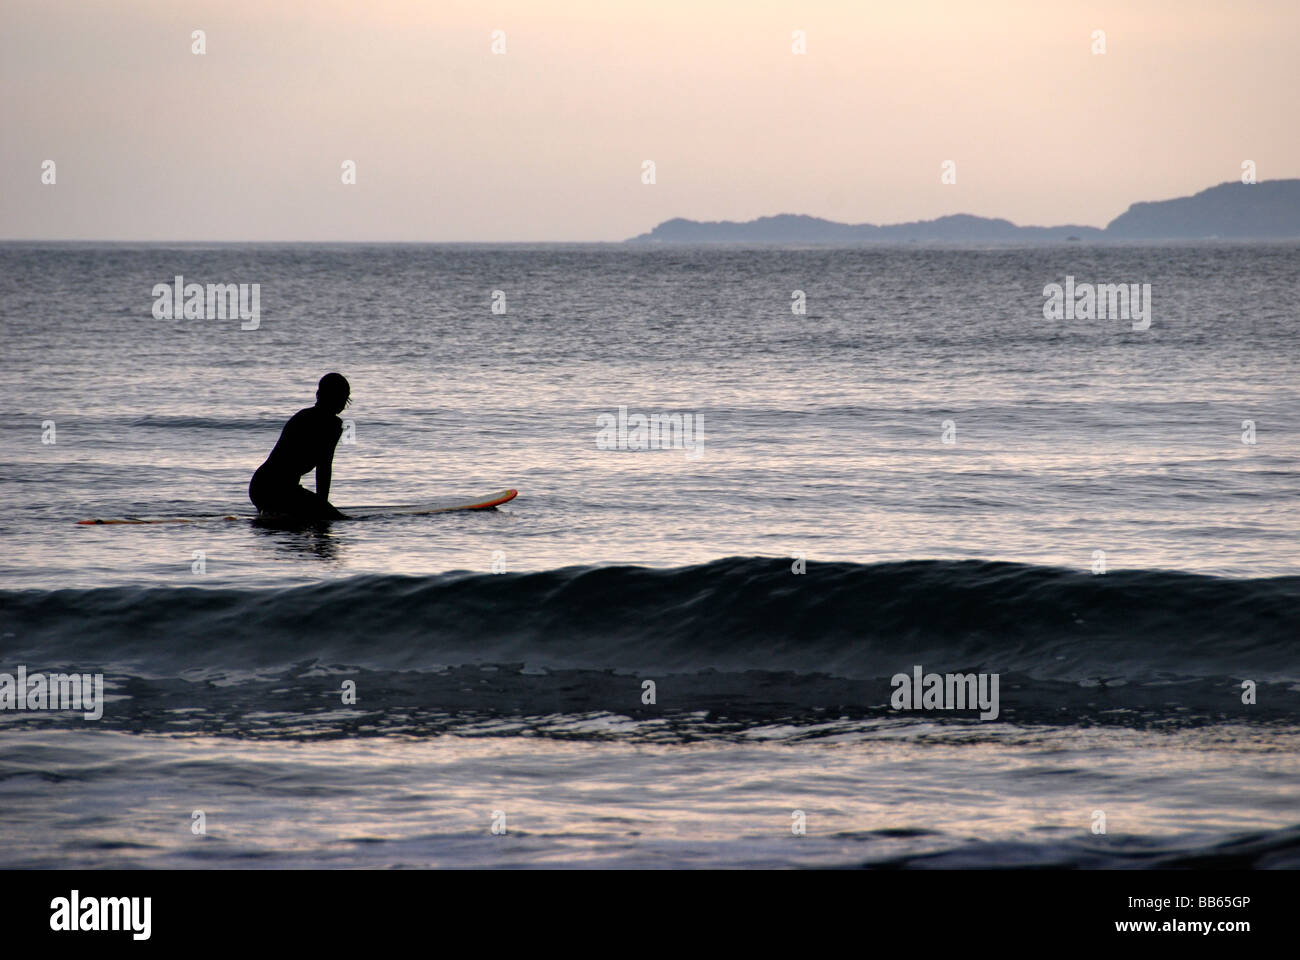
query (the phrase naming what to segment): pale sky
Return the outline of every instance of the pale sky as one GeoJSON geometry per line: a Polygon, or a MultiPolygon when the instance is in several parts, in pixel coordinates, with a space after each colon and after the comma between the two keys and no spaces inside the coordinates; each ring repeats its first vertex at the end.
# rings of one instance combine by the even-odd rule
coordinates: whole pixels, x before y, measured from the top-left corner
{"type": "Polygon", "coordinates": [[[905,0],[901,2],[718,0],[347,0],[4,0],[0,12],[0,239],[436,241],[618,241],[672,217],[713,220],[798,212],[846,222],[890,223],[960,213],[1005,217],[1021,224],[1104,224],[1133,202],[1185,195],[1240,176],[1243,160],[1254,160],[1259,180],[1300,177],[1300,1],[1138,0],[1087,3],[1070,0],[905,0]],[[945,159],[956,163],[956,185],[939,182],[945,159]],[[192,31],[206,31],[206,54],[192,54],[192,31]],[[340,182],[346,160],[356,161],[356,185],[340,182]],[[795,30],[806,31],[806,55],[791,52],[795,30]],[[644,160],[655,161],[656,184],[641,183],[644,160]],[[1093,30],[1105,30],[1106,53],[1093,54],[1093,30]],[[56,184],[40,182],[46,160],[55,161],[56,184]],[[505,31],[505,54],[491,52],[495,30],[505,31]]]}

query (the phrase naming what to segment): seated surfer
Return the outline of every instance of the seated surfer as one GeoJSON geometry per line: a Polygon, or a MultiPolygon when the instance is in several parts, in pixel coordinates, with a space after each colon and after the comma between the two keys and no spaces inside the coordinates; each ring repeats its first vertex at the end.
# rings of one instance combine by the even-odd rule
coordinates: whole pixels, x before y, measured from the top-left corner
{"type": "Polygon", "coordinates": [[[249,497],[260,512],[312,523],[347,518],[327,501],[332,475],[332,459],[344,425],[337,415],[350,403],[350,384],[341,374],[330,372],[319,380],[315,406],[300,410],[285,425],[277,443],[264,463],[255,472],[249,484],[249,497]],[[315,469],[315,493],[300,486],[301,477],[315,469]]]}

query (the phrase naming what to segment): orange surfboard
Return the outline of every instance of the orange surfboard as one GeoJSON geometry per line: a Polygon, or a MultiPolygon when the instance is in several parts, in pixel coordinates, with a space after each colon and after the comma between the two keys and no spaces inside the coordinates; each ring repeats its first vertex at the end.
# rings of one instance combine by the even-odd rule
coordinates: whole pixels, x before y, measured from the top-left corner
{"type": "MultiPolygon", "coordinates": [[[[360,519],[385,516],[428,515],[455,511],[491,509],[513,500],[519,493],[514,489],[508,489],[482,497],[449,497],[423,504],[407,505],[371,505],[340,508],[347,519],[360,519]]],[[[174,523],[198,523],[216,520],[248,520],[254,517],[226,515],[219,517],[195,517],[157,518],[131,517],[111,519],[89,519],[77,521],[77,525],[140,525],[174,523]]]]}

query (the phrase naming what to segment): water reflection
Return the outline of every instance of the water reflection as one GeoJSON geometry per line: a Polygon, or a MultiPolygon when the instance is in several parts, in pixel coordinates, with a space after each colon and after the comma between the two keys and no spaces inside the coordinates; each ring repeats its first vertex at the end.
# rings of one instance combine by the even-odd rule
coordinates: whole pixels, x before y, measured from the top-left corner
{"type": "Polygon", "coordinates": [[[270,540],[278,550],[284,551],[298,558],[312,559],[333,563],[340,561],[340,545],[338,539],[331,535],[329,522],[307,523],[259,518],[250,521],[250,525],[257,534],[270,540]]]}

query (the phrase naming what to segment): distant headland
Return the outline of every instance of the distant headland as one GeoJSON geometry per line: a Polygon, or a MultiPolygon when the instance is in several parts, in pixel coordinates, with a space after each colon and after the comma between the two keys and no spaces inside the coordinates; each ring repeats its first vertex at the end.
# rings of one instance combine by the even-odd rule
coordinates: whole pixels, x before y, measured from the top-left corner
{"type": "Polygon", "coordinates": [[[1103,229],[1086,226],[1019,226],[1007,220],[960,214],[929,220],[887,225],[841,223],[810,216],[783,214],[744,222],[726,221],[706,222],[677,218],[665,221],[647,233],[628,239],[628,243],[832,244],[837,245],[927,242],[954,243],[1029,243],[1100,242],[1138,240],[1253,239],[1300,239],[1300,178],[1253,183],[1225,182],[1191,196],[1162,201],[1135,203],[1103,229]]]}

